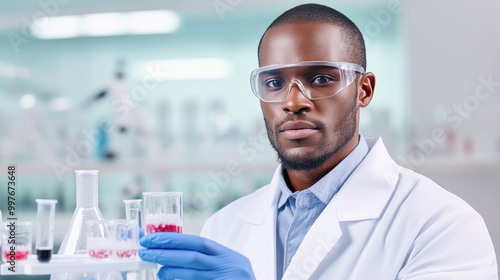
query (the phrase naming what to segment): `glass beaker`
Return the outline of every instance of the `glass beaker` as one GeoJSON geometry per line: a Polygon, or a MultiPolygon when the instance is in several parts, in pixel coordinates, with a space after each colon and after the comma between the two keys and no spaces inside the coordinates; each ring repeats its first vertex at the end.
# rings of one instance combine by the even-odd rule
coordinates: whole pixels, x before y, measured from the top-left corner
{"type": "Polygon", "coordinates": [[[87,254],[87,240],[88,234],[87,221],[105,221],[98,207],[98,170],[75,170],[76,176],[76,208],[58,253],[64,255],[83,254],[87,254]]]}
{"type": "Polygon", "coordinates": [[[36,199],[37,207],[37,216],[36,239],[36,252],[38,261],[43,262],[49,262],[51,258],[54,244],[54,233],[55,211],[57,200],[41,199],[36,199]]]}
{"type": "Polygon", "coordinates": [[[113,257],[123,259],[135,257],[137,255],[138,245],[139,237],[138,239],[139,231],[137,221],[133,220],[119,219],[114,220],[107,221],[108,228],[110,233],[111,241],[113,245],[113,257]]]}
{"type": "Polygon", "coordinates": [[[88,253],[91,258],[100,260],[114,258],[123,259],[135,257],[137,255],[138,243],[138,227],[136,221],[123,219],[118,219],[105,222],[103,221],[87,221],[88,233],[88,253]]]}
{"type": "Polygon", "coordinates": [[[85,222],[85,225],[87,229],[87,247],[89,256],[94,259],[107,259],[112,257],[114,247],[111,236],[108,227],[107,222],[103,221],[90,220],[85,222]]]}
{"type": "Polygon", "coordinates": [[[4,222],[2,227],[3,235],[2,258],[4,262],[13,261],[17,262],[27,260],[29,255],[31,255],[32,247],[32,223],[29,221],[21,221],[17,220],[13,221],[4,222]]]}
{"type": "Polygon", "coordinates": [[[182,206],[182,192],[143,192],[144,204],[144,214],[146,226],[146,234],[157,232],[175,232],[182,233],[183,218],[182,217],[183,213],[182,206]]]}

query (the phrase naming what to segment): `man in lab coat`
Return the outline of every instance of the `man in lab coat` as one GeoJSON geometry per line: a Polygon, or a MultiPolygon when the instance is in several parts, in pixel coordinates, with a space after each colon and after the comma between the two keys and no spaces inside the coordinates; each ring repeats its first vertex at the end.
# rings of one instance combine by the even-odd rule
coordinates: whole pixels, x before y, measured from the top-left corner
{"type": "Polygon", "coordinates": [[[259,68],[252,73],[252,88],[260,102],[270,141],[277,152],[281,164],[276,170],[271,183],[223,208],[206,222],[201,237],[166,233],[147,235],[140,242],[147,249],[140,252],[141,258],[165,265],[157,275],[162,279],[359,279],[363,280],[416,279],[497,279],[496,258],[491,240],[483,220],[468,204],[425,177],[398,165],[390,158],[381,139],[366,139],[358,133],[360,108],[368,105],[374,96],[375,74],[365,72],[366,64],[364,43],[358,28],[344,15],[328,7],[307,3],[287,11],[274,21],[262,37],[259,47],[259,68]]]}

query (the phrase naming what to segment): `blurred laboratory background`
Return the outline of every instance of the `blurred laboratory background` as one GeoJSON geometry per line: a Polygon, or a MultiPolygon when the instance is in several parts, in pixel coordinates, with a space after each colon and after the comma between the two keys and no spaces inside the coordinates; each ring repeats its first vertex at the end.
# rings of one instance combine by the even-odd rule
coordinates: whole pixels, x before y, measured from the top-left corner
{"type": "MultiPolygon", "coordinates": [[[[257,45],[267,26],[284,11],[305,1],[286,0],[146,0],[142,1],[118,0],[43,0],[39,1],[17,0],[0,3],[0,161],[4,175],[0,175],[0,186],[7,185],[7,164],[15,164],[17,169],[16,216],[35,221],[36,198],[57,199],[56,226],[56,252],[75,208],[75,169],[99,169],[99,207],[105,219],[124,218],[124,199],[141,198],[144,191],[184,191],[184,232],[198,234],[205,220],[224,205],[268,183],[277,164],[275,153],[268,141],[258,100],[250,91],[249,74],[257,66],[257,45]]],[[[499,1],[431,0],[315,1],[328,5],[344,13],[356,23],[364,35],[367,47],[367,70],[376,74],[377,80],[374,101],[361,112],[361,133],[366,137],[382,136],[393,158],[401,164],[424,174],[467,201],[484,217],[497,250],[500,256],[500,124],[500,36],[499,1]]],[[[7,192],[0,192],[0,210],[6,211],[7,192]]]]}

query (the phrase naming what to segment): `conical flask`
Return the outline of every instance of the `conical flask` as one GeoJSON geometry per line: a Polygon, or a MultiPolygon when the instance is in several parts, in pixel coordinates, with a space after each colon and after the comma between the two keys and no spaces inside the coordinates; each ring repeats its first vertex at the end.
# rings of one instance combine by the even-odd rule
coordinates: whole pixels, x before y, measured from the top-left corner
{"type": "Polygon", "coordinates": [[[87,239],[89,232],[87,221],[105,221],[98,207],[98,170],[75,170],[76,176],[76,208],[58,253],[64,255],[87,254],[87,239]]]}

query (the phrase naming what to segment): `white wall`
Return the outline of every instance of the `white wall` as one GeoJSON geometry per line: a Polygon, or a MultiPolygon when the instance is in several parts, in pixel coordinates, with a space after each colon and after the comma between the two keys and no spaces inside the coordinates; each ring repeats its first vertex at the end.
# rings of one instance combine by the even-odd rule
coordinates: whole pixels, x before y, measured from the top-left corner
{"type": "MultiPolygon", "coordinates": [[[[498,15],[500,8],[500,1],[487,0],[471,1],[460,0],[448,1],[414,0],[404,2],[403,11],[406,22],[409,49],[410,99],[413,128],[415,133],[414,140],[422,141],[429,139],[433,129],[449,130],[457,136],[457,152],[452,155],[436,155],[445,150],[446,142],[442,144],[435,143],[436,147],[422,164],[416,164],[415,169],[426,175],[468,202],[484,217],[496,248],[497,256],[500,256],[500,223],[498,217],[500,206],[498,202],[500,195],[500,127],[498,120],[500,116],[500,84],[493,87],[488,97],[481,101],[475,93],[477,88],[481,87],[480,76],[486,79],[490,76],[493,81],[500,83],[500,19],[498,15]],[[463,155],[464,137],[470,137],[473,142],[472,155],[463,155]],[[462,115],[452,110],[461,104],[465,106],[462,115]],[[446,160],[436,160],[438,156],[446,160]],[[442,116],[448,111],[448,116],[442,116]]],[[[479,93],[486,95],[488,91],[483,87],[479,93]]]]}
{"type": "MultiPolygon", "coordinates": [[[[500,100],[500,84],[495,87],[495,91],[489,97],[474,104],[475,90],[480,83],[479,78],[492,75],[493,81],[500,82],[500,19],[498,15],[500,8],[500,1],[490,0],[469,1],[461,0],[446,1],[412,0],[404,2],[404,11],[407,22],[407,32],[410,57],[409,56],[410,89],[413,118],[416,125],[417,138],[427,138],[435,127],[453,128],[458,136],[471,135],[477,156],[481,158],[492,157],[491,152],[498,158],[500,154],[500,127],[498,123],[500,100]],[[454,106],[462,104],[467,111],[461,123],[449,119],[458,115],[455,111],[446,118],[442,115],[448,110],[455,110],[454,106]]],[[[480,93],[485,94],[488,92],[484,89],[480,93]]]]}

